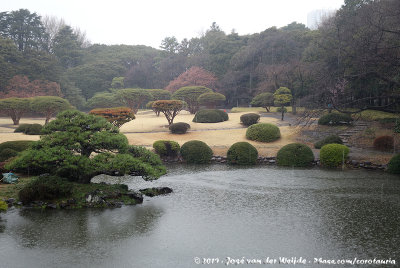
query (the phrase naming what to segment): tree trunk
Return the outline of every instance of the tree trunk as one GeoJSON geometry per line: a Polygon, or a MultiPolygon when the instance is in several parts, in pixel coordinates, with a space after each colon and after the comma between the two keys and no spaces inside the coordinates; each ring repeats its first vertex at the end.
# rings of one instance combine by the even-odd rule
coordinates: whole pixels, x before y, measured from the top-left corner
{"type": "Polygon", "coordinates": [[[286,107],[282,106],[281,108],[282,112],[281,110],[282,114],[281,121],[285,120],[284,119],[284,108],[286,107]]]}

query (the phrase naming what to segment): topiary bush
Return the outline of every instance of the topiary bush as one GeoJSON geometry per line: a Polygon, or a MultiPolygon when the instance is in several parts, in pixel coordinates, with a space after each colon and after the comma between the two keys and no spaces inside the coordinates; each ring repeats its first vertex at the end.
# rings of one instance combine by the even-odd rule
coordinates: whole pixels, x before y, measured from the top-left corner
{"type": "Polygon", "coordinates": [[[72,184],[65,179],[54,176],[39,176],[24,186],[21,190],[18,195],[20,201],[24,204],[28,204],[34,201],[43,201],[52,200],[56,199],[70,196],[72,192],[72,184]]]}
{"type": "Polygon", "coordinates": [[[165,140],[159,140],[153,143],[153,148],[155,149],[156,153],[160,155],[161,156],[167,156],[176,157],[178,154],[180,150],[180,146],[177,142],[173,141],[165,140]]]}
{"type": "Polygon", "coordinates": [[[14,133],[21,133],[29,135],[40,135],[43,126],[39,124],[23,124],[18,127],[18,128],[14,130],[14,133]]]}
{"type": "Polygon", "coordinates": [[[314,146],[316,149],[320,149],[323,146],[327,144],[343,144],[343,142],[341,138],[339,136],[335,135],[331,135],[315,143],[314,146]]]}
{"type": "Polygon", "coordinates": [[[214,123],[226,121],[230,118],[229,117],[227,113],[223,111],[216,109],[205,109],[198,111],[195,115],[193,122],[200,123],[214,123]]]}
{"type": "Polygon", "coordinates": [[[250,126],[254,124],[257,124],[260,118],[260,115],[255,113],[249,113],[241,115],[240,120],[242,124],[246,126],[250,126]]]}
{"type": "Polygon", "coordinates": [[[284,166],[305,167],[310,166],[314,160],[314,155],[310,147],[304,144],[298,143],[292,143],[286,145],[279,150],[277,154],[277,164],[280,166],[284,166]]]}
{"type": "Polygon", "coordinates": [[[213,153],[210,147],[205,143],[201,141],[197,140],[193,140],[187,142],[182,145],[180,152],[183,159],[188,163],[202,164],[209,163],[212,157],[213,153]]]}
{"type": "Polygon", "coordinates": [[[31,124],[20,124],[14,131],[14,133],[24,133],[26,130],[31,124]]]}
{"type": "Polygon", "coordinates": [[[248,165],[255,165],[257,161],[258,156],[258,152],[256,148],[254,146],[247,142],[237,142],[230,147],[227,153],[227,160],[229,164],[248,165]]]}
{"type": "Polygon", "coordinates": [[[349,149],[347,146],[339,144],[327,144],[322,147],[320,151],[320,160],[322,165],[326,167],[336,167],[342,164],[343,162],[347,157],[349,153],[349,149]]]}
{"type": "Polygon", "coordinates": [[[339,125],[348,124],[352,122],[353,120],[350,115],[346,114],[338,113],[329,113],[319,118],[318,123],[320,125],[328,125],[332,126],[339,125]]]}
{"type": "Polygon", "coordinates": [[[7,148],[3,150],[2,149],[0,156],[0,162],[2,162],[7,160],[13,157],[17,156],[18,152],[12,149],[8,148],[7,148]]]}
{"type": "Polygon", "coordinates": [[[400,154],[396,154],[396,155],[392,157],[388,164],[388,172],[394,174],[400,174],[400,154]]]}
{"type": "Polygon", "coordinates": [[[374,140],[373,145],[374,149],[381,151],[389,151],[393,150],[394,144],[394,138],[391,136],[381,136],[379,137],[378,137],[374,140]]]}
{"type": "Polygon", "coordinates": [[[188,123],[182,122],[176,122],[178,123],[174,123],[169,126],[169,130],[174,134],[184,134],[186,133],[189,128],[190,130],[190,125],[188,123]]]}
{"type": "Polygon", "coordinates": [[[246,132],[246,138],[250,140],[253,140],[263,142],[271,142],[276,140],[280,138],[281,136],[279,128],[275,125],[268,123],[259,123],[249,126],[246,132]]]}

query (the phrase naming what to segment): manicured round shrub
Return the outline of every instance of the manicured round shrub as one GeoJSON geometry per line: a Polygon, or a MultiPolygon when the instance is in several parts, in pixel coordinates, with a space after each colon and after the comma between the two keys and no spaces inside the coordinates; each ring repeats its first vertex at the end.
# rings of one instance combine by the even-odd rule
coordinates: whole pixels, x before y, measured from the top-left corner
{"type": "Polygon", "coordinates": [[[254,146],[247,142],[237,142],[230,147],[227,153],[227,160],[229,164],[248,165],[255,165],[258,157],[258,152],[256,148],[254,146]]]}
{"type": "Polygon", "coordinates": [[[271,142],[276,140],[280,138],[281,134],[279,128],[275,125],[268,123],[258,123],[253,125],[249,126],[246,132],[246,138],[252,140],[263,142],[271,142]]]}
{"type": "Polygon", "coordinates": [[[20,124],[14,131],[14,133],[24,133],[26,130],[30,125],[31,124],[20,124]]]}
{"type": "Polygon", "coordinates": [[[229,117],[227,113],[223,111],[216,109],[205,109],[198,111],[195,115],[193,122],[200,123],[214,123],[226,121],[230,118],[229,117]]]}
{"type": "Polygon", "coordinates": [[[174,157],[177,156],[180,150],[180,146],[177,142],[173,141],[165,140],[159,140],[153,143],[153,148],[155,149],[156,153],[160,155],[161,156],[170,156],[174,157]]]}
{"type": "Polygon", "coordinates": [[[29,135],[40,135],[42,130],[43,126],[39,124],[22,124],[13,132],[18,133],[23,133],[29,135]]]}
{"type": "Polygon", "coordinates": [[[7,148],[3,150],[2,149],[0,156],[0,162],[6,161],[6,160],[11,158],[17,156],[18,152],[12,149],[8,148],[7,148]]]}
{"type": "Polygon", "coordinates": [[[350,115],[346,114],[338,113],[329,113],[319,118],[318,123],[320,125],[332,125],[330,126],[339,125],[348,124],[353,120],[350,115]]]}
{"type": "Polygon", "coordinates": [[[400,154],[396,154],[396,155],[392,157],[388,164],[388,172],[391,173],[396,174],[400,174],[400,154]]]}
{"type": "Polygon", "coordinates": [[[394,138],[391,136],[381,136],[379,137],[378,137],[374,140],[373,145],[374,149],[381,151],[388,151],[393,150],[394,144],[394,138]]]}
{"type": "Polygon", "coordinates": [[[2,212],[7,211],[8,207],[7,203],[1,200],[0,201],[0,212],[2,212]]]}
{"type": "Polygon", "coordinates": [[[314,155],[310,147],[304,144],[298,143],[292,143],[286,145],[279,150],[277,156],[277,164],[280,166],[284,166],[305,167],[310,166],[314,160],[314,155]]]}
{"type": "Polygon", "coordinates": [[[169,130],[174,134],[184,134],[186,133],[189,128],[190,130],[190,125],[188,123],[182,122],[176,122],[178,123],[174,123],[169,126],[169,130]]]}
{"type": "Polygon", "coordinates": [[[323,146],[327,144],[343,144],[343,142],[341,138],[339,136],[335,135],[331,135],[315,143],[314,146],[316,149],[320,149],[323,146]]]}
{"type": "Polygon", "coordinates": [[[201,141],[196,140],[192,140],[187,142],[182,145],[180,152],[183,159],[188,163],[202,164],[209,163],[212,157],[213,153],[210,147],[205,143],[201,141]]]}
{"type": "Polygon", "coordinates": [[[259,119],[260,119],[260,115],[255,113],[249,113],[241,115],[240,120],[242,124],[246,126],[250,126],[254,124],[258,123],[259,119]]]}
{"type": "Polygon", "coordinates": [[[326,167],[336,167],[342,164],[343,162],[347,157],[349,153],[349,149],[347,146],[339,144],[327,144],[322,147],[320,151],[320,160],[322,165],[326,167]]]}
{"type": "Polygon", "coordinates": [[[64,197],[70,196],[72,192],[72,184],[65,179],[53,176],[39,176],[26,185],[21,190],[18,195],[19,199],[23,204],[27,204],[33,201],[43,201],[52,200],[64,197]]]}

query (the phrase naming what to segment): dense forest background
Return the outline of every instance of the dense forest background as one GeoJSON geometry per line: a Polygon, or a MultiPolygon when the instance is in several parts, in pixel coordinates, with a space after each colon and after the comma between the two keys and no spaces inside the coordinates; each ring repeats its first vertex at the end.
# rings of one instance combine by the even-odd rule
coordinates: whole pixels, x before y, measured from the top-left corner
{"type": "Polygon", "coordinates": [[[345,0],[345,4],[334,14],[323,21],[316,30],[310,30],[305,25],[294,22],[282,28],[271,27],[262,32],[250,35],[239,35],[233,31],[228,34],[215,23],[200,37],[178,40],[173,36],[167,37],[161,42],[160,49],[144,46],[91,44],[81,30],[72,28],[61,19],[50,17],[42,17],[25,9],[0,13],[0,98],[13,97],[26,97],[38,95],[61,95],[79,109],[88,109],[88,101],[96,94],[112,93],[112,88],[166,89],[173,91],[178,77],[189,70],[191,76],[207,77],[212,83],[212,89],[226,96],[226,107],[247,106],[255,95],[264,92],[273,92],[281,86],[290,88],[293,95],[292,105],[323,108],[332,105],[339,110],[345,107],[371,108],[389,111],[399,110],[400,68],[400,0],[345,0]]]}

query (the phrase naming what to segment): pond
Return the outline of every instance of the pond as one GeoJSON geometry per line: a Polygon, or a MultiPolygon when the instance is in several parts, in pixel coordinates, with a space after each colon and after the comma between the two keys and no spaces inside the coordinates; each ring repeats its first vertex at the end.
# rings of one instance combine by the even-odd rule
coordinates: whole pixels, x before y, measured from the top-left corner
{"type": "MultiPolygon", "coordinates": [[[[170,166],[169,174],[154,182],[147,182],[135,177],[97,177],[95,181],[103,181],[125,183],[134,189],[156,186],[168,186],[174,189],[173,194],[151,198],[146,197],[142,205],[110,209],[93,209],[49,211],[23,210],[13,209],[0,216],[0,267],[200,267],[195,263],[213,263],[206,266],[221,267],[239,262],[238,266],[258,266],[241,264],[241,260],[267,263],[292,260],[302,267],[323,267],[328,261],[357,260],[355,267],[374,267],[359,261],[389,261],[376,267],[396,267],[400,261],[400,178],[379,172],[368,172],[359,170],[335,171],[316,169],[287,169],[272,167],[236,168],[222,165],[192,166],[170,166]]],[[[294,266],[282,264],[278,267],[294,266]]]]}

